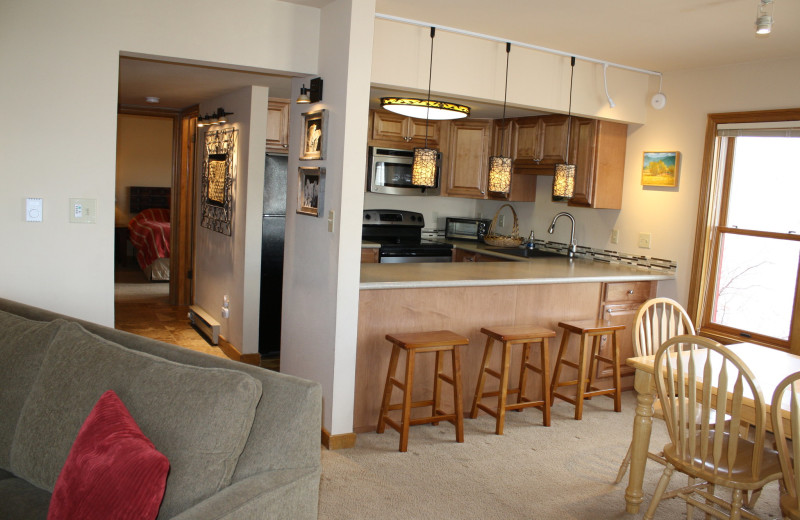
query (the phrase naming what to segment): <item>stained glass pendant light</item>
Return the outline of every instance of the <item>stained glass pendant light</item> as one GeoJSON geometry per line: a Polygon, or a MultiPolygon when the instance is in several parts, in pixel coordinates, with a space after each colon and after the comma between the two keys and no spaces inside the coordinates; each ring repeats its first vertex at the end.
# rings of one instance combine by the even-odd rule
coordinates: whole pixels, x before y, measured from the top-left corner
{"type": "Polygon", "coordinates": [[[506,42],[506,48],[507,58],[506,69],[504,99],[501,132],[500,155],[492,156],[489,159],[489,177],[488,189],[490,192],[508,198],[510,190],[511,179],[512,161],[512,157],[506,157],[502,155],[505,135],[506,134],[505,119],[508,79],[509,59],[511,46],[510,42],[506,42]]]}
{"type": "MultiPolygon", "coordinates": [[[[555,171],[552,198],[553,201],[568,201],[574,195],[574,189],[576,165],[567,163],[555,164],[555,171]]],[[[569,152],[569,145],[571,126],[571,107],[573,80],[574,75],[575,57],[571,57],[571,68],[570,87],[567,129],[566,152],[564,157],[568,158],[569,152]]]]}
{"type": "MultiPolygon", "coordinates": [[[[438,150],[427,147],[429,118],[426,114],[425,139],[425,144],[423,148],[415,148],[412,166],[412,185],[423,187],[436,187],[436,178],[438,154],[438,150]]],[[[430,31],[431,45],[429,72],[428,101],[430,101],[431,78],[432,72],[433,46],[433,40],[435,36],[435,27],[431,27],[430,31]]],[[[430,106],[425,110],[430,111],[430,106]]]]}

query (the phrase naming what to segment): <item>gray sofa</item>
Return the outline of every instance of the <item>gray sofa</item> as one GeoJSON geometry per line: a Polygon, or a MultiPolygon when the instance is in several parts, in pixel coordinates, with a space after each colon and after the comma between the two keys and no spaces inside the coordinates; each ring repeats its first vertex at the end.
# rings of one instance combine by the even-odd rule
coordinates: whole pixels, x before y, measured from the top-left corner
{"type": "Polygon", "coordinates": [[[321,389],[317,383],[185,349],[72,318],[0,298],[0,520],[46,519],[52,490],[77,433],[95,403],[106,390],[114,390],[145,435],[169,459],[170,469],[158,519],[300,519],[317,517],[320,474],[321,389]]]}

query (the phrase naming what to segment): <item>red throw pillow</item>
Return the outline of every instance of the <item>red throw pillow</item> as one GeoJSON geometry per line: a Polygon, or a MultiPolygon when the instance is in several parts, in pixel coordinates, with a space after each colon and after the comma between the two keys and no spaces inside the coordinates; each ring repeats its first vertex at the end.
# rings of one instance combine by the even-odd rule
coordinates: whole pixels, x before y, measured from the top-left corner
{"type": "Polygon", "coordinates": [[[109,390],[102,395],[83,424],[72,447],[56,482],[49,507],[47,520],[66,520],[155,519],[163,498],[169,466],[167,459],[140,430],[124,405],[113,390],[109,390]]]}

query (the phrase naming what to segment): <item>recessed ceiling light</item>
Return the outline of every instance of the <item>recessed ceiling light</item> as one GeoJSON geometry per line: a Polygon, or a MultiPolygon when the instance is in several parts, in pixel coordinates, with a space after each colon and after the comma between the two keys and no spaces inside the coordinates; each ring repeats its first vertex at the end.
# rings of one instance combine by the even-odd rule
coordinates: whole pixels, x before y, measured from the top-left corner
{"type": "Polygon", "coordinates": [[[146,102],[149,103],[156,104],[160,102],[160,98],[155,96],[147,96],[146,98],[146,102]]]}

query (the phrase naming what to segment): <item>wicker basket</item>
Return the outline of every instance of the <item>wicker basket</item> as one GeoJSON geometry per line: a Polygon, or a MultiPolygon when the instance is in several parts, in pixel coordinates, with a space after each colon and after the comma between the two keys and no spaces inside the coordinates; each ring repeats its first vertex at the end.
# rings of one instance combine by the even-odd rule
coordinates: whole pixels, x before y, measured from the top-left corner
{"type": "Polygon", "coordinates": [[[513,207],[509,204],[503,204],[497,211],[490,225],[484,240],[485,243],[490,245],[504,247],[515,247],[521,245],[524,239],[519,236],[519,228],[517,215],[513,207]],[[510,208],[513,216],[513,221],[512,232],[510,236],[496,234],[495,231],[500,213],[505,207],[510,208]]]}

